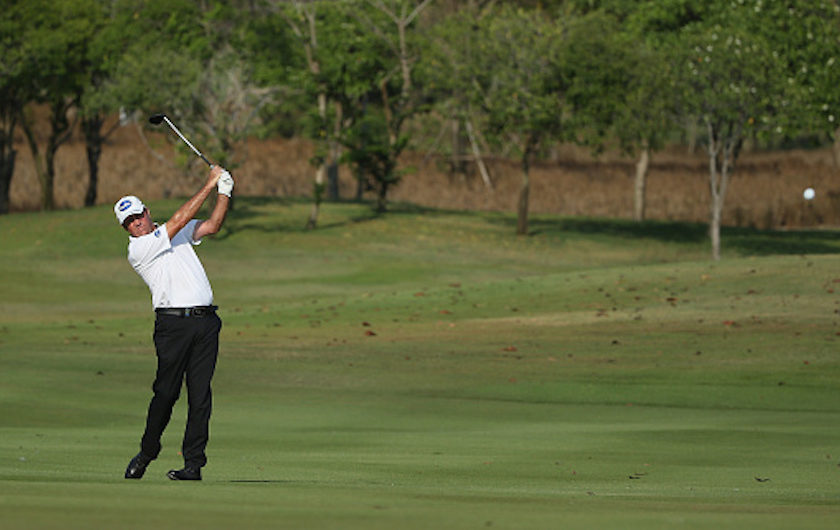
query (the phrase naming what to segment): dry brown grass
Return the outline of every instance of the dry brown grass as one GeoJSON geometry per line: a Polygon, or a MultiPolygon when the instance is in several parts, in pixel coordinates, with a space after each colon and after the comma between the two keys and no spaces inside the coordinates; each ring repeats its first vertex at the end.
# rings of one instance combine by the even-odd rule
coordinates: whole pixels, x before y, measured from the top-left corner
{"type": "MultiPolygon", "coordinates": [[[[829,148],[816,150],[796,150],[781,152],[746,152],[740,159],[727,196],[723,224],[769,228],[828,226],[840,224],[840,186],[829,148]],[[801,191],[810,185],[818,191],[812,202],[803,201],[801,191]]],[[[567,144],[556,150],[556,160],[535,164],[532,171],[531,212],[577,216],[631,218],[634,160],[610,153],[593,159],[589,152],[567,144]]],[[[189,195],[205,174],[199,159],[186,171],[173,164],[173,150],[165,133],[145,133],[163,160],[153,155],[142,141],[134,124],[116,130],[102,152],[98,203],[111,203],[128,192],[147,199],[189,195]]],[[[513,211],[521,177],[517,161],[489,161],[494,190],[488,191],[473,168],[467,175],[450,175],[441,160],[419,154],[405,156],[405,165],[414,169],[393,192],[390,199],[439,208],[513,211]]],[[[709,210],[708,163],[702,149],[691,155],[680,145],[652,155],[647,194],[647,218],[652,219],[706,222],[709,210]]],[[[311,145],[303,140],[272,139],[264,141],[252,140],[238,150],[245,162],[235,172],[238,193],[244,195],[309,196],[312,188],[311,145]]],[[[62,208],[81,207],[88,178],[83,140],[77,135],[57,152],[56,163],[55,203],[62,208]]],[[[13,211],[37,209],[39,187],[29,150],[19,138],[17,162],[11,188],[11,204],[13,211]]],[[[340,171],[341,197],[353,198],[356,186],[347,170],[340,171]]]]}

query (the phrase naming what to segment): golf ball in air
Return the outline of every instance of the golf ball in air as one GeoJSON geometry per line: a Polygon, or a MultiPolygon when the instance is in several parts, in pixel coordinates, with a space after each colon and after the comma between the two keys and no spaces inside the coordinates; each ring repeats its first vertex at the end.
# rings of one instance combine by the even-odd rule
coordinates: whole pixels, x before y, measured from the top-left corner
{"type": "Polygon", "coordinates": [[[803,197],[807,200],[812,200],[815,196],[815,190],[810,187],[805,189],[803,193],[803,197]]]}

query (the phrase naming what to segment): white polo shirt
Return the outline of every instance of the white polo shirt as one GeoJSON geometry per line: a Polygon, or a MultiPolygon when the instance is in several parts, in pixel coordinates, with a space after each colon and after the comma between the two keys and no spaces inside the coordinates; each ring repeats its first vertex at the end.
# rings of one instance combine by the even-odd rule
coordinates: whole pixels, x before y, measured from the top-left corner
{"type": "Polygon", "coordinates": [[[157,227],[152,233],[139,237],[129,237],[128,254],[128,261],[149,287],[154,308],[176,308],[213,305],[213,292],[203,267],[192,247],[202,242],[193,240],[194,231],[200,221],[192,220],[170,240],[165,224],[157,227]]]}

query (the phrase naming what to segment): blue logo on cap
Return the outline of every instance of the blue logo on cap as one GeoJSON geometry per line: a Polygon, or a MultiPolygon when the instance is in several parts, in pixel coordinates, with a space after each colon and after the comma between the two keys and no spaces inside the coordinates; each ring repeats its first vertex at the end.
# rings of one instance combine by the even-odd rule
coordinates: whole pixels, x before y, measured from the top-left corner
{"type": "Polygon", "coordinates": [[[131,200],[128,200],[128,199],[121,202],[118,207],[119,211],[122,212],[126,210],[131,207],[132,203],[131,200]]]}

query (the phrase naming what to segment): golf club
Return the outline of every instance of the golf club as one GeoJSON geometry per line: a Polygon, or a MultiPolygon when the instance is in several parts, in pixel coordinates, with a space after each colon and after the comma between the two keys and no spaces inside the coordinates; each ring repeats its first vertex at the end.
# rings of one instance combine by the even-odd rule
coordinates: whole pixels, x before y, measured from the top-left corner
{"type": "Polygon", "coordinates": [[[213,165],[200,151],[199,152],[168,118],[164,113],[150,115],[149,122],[154,125],[159,125],[163,120],[193,151],[197,155],[209,165],[212,169],[213,165]]]}

